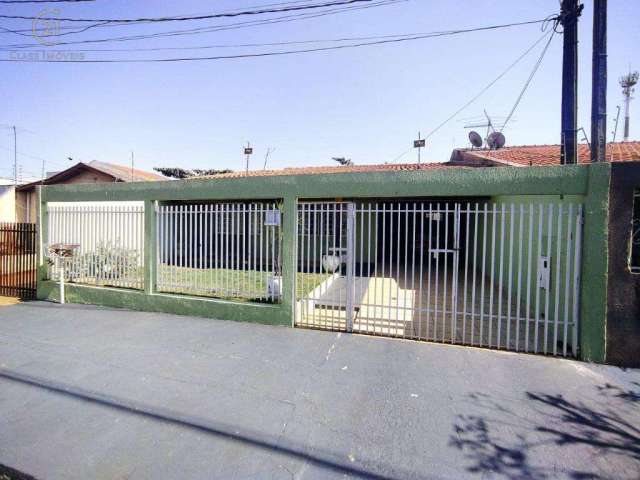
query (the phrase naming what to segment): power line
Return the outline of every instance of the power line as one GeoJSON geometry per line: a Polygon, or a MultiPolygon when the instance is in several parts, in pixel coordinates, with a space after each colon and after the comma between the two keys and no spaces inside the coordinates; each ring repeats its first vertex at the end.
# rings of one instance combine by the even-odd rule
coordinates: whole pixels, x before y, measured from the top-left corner
{"type": "Polygon", "coordinates": [[[249,53],[243,54],[215,56],[201,57],[181,57],[154,59],[93,59],[85,60],[63,59],[58,60],[52,59],[35,60],[31,59],[0,59],[3,62],[18,62],[29,63],[33,62],[48,63],[154,63],[160,62],[167,63],[193,61],[210,61],[236,59],[254,58],[276,56],[327,51],[397,43],[458,34],[512,27],[521,25],[544,22],[544,20],[531,21],[489,26],[412,36],[408,37],[380,40],[342,45],[270,52],[249,53]]]}
{"type": "MultiPolygon", "coordinates": [[[[468,101],[448,117],[429,132],[425,137],[426,140],[439,130],[446,124],[474,102],[502,78],[525,57],[543,40],[548,36],[552,36],[554,32],[551,32],[546,32],[540,37],[529,47],[513,62],[509,65],[500,74],[484,87],[468,101]]],[[[411,147],[396,157],[391,163],[394,163],[412,150],[412,147],[411,147]]]]}
{"type": "Polygon", "coordinates": [[[425,138],[428,138],[438,131],[443,126],[474,102],[483,94],[496,83],[529,53],[548,35],[552,35],[553,32],[544,34],[512,63],[498,76],[493,80],[478,93],[450,116],[427,134],[425,138]]]}
{"type": "Polygon", "coordinates": [[[552,30],[548,40],[530,74],[515,102],[512,108],[499,131],[503,131],[508,122],[510,121],[514,113],[525,93],[532,80],[540,65],[543,59],[554,36],[555,31],[552,30]]]}
{"type": "MultiPolygon", "coordinates": [[[[263,4],[244,7],[244,9],[254,9],[274,6],[278,6],[311,2],[312,0],[291,0],[291,1],[263,4]]],[[[26,28],[28,29],[10,30],[11,33],[26,33],[47,30],[46,28],[26,28]]],[[[125,26],[125,24],[104,23],[106,24],[95,25],[98,27],[116,27],[125,26]]],[[[60,25],[57,30],[77,29],[78,26],[66,25],[60,25]]],[[[176,17],[185,16],[194,16],[199,14],[184,14],[180,15],[176,15],[176,17]]],[[[233,9],[229,12],[235,12],[243,9],[233,9]]],[[[96,1],[94,0],[85,0],[88,1],[96,1]]],[[[139,22],[142,24],[145,22],[139,22]]]]}
{"type": "Polygon", "coordinates": [[[93,2],[96,0],[0,0],[0,4],[30,4],[53,3],[72,3],[89,2],[93,2]]]}
{"type": "MultiPolygon", "coordinates": [[[[489,27],[474,28],[459,30],[453,30],[426,32],[418,32],[368,36],[331,38],[327,39],[314,39],[291,41],[281,41],[261,43],[231,44],[219,44],[195,46],[169,47],[130,48],[118,49],[81,49],[65,50],[47,49],[47,52],[92,52],[96,53],[103,52],[135,52],[158,51],[193,50],[223,48],[240,48],[255,47],[276,46],[321,43],[350,42],[358,41],[411,38],[412,37],[426,38],[451,35],[481,31],[487,29],[494,28],[495,26],[489,27]]],[[[525,25],[533,23],[539,23],[545,20],[535,20],[515,24],[505,25],[504,28],[508,27],[525,25]]],[[[0,47],[0,51],[11,49],[4,49],[0,47]]]]}
{"type": "Polygon", "coordinates": [[[304,5],[299,5],[277,8],[264,8],[245,10],[233,12],[224,12],[211,14],[187,16],[161,17],[144,17],[132,19],[106,19],[84,18],[54,17],[17,15],[0,15],[0,18],[10,19],[52,21],[91,23],[116,23],[120,24],[129,23],[148,23],[201,20],[216,18],[225,18],[249,15],[255,15],[313,9],[353,4],[364,2],[370,2],[373,0],[337,0],[318,4],[304,5]]]}
{"type": "MultiPolygon", "coordinates": [[[[56,42],[56,46],[67,45],[72,45],[94,43],[117,42],[144,40],[152,38],[158,38],[198,34],[239,29],[257,26],[281,23],[286,23],[354,11],[380,7],[408,1],[409,0],[379,0],[373,3],[365,5],[356,5],[326,10],[322,12],[302,13],[281,16],[269,19],[252,20],[223,25],[218,25],[179,30],[125,36],[83,40],[64,42],[56,42]]],[[[15,48],[17,49],[39,47],[42,45],[32,43],[28,44],[1,45],[2,48],[15,48]]],[[[119,26],[112,24],[107,24],[113,26],[119,26]]],[[[13,32],[12,30],[4,29],[13,32]]]]}

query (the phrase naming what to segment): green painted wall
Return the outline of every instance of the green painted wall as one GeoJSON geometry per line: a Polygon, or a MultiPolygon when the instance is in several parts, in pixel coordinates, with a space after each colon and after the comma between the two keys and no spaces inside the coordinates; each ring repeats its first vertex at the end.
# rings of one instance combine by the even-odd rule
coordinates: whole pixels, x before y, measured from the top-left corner
{"type": "Polygon", "coordinates": [[[607,163],[589,165],[589,174],[585,204],[585,219],[582,258],[581,298],[580,307],[582,323],[580,337],[582,359],[597,362],[604,362],[606,357],[607,278],[608,268],[609,206],[609,188],[611,173],[611,165],[607,163]]]}
{"type": "MultiPolygon", "coordinates": [[[[65,298],[68,303],[93,304],[125,309],[156,312],[161,312],[182,315],[200,316],[213,319],[234,320],[274,325],[284,325],[289,326],[291,322],[290,317],[279,305],[257,304],[216,300],[178,295],[164,294],[148,295],[141,291],[122,289],[93,287],[74,284],[65,284],[65,298]]],[[[59,302],[59,287],[57,282],[45,281],[38,282],[38,299],[59,302]]]]}
{"type": "MultiPolygon", "coordinates": [[[[279,305],[258,305],[154,294],[155,273],[152,267],[155,257],[153,235],[147,235],[145,292],[131,292],[76,286],[70,287],[70,301],[101,304],[146,310],[200,315],[213,318],[239,319],[267,323],[292,324],[294,308],[294,279],[297,263],[297,199],[361,198],[366,199],[420,197],[491,197],[505,201],[525,195],[576,195],[584,198],[586,217],[584,237],[583,294],[581,300],[582,325],[581,340],[584,358],[596,361],[604,360],[604,339],[606,310],[607,190],[609,182],[609,171],[606,165],[511,168],[449,168],[415,171],[278,176],[225,179],[205,179],[159,182],[121,183],[93,185],[78,184],[47,186],[42,189],[41,202],[44,207],[47,202],[144,200],[146,208],[145,224],[148,232],[155,232],[152,206],[154,201],[283,199],[282,259],[283,273],[283,302],[279,305]]],[[[50,282],[40,282],[39,298],[56,298],[50,282]]],[[[46,243],[46,213],[41,216],[43,227],[42,235],[46,243]]]]}

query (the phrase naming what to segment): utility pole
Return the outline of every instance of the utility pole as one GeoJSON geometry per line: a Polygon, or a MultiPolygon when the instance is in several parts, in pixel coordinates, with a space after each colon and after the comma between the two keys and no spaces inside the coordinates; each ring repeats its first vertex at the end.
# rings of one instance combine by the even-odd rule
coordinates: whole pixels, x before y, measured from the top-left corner
{"type": "Polygon", "coordinates": [[[592,63],[592,94],[591,117],[591,162],[606,162],[606,99],[607,77],[607,0],[594,0],[592,63]]]}
{"type": "Polygon", "coordinates": [[[577,160],[577,73],[578,49],[577,51],[578,37],[577,22],[583,8],[582,4],[578,5],[578,0],[562,0],[560,20],[563,26],[563,52],[562,85],[561,124],[561,164],[575,164],[577,160]]]}
{"type": "Polygon", "coordinates": [[[250,156],[253,152],[253,150],[251,146],[250,147],[250,142],[247,142],[247,146],[244,149],[244,153],[246,157],[246,169],[245,167],[246,174],[248,177],[249,167],[249,160],[250,156]]]}
{"type": "Polygon", "coordinates": [[[421,133],[419,130],[418,135],[418,139],[413,141],[413,147],[417,149],[418,157],[418,165],[422,164],[421,163],[421,149],[425,147],[426,143],[426,140],[421,138],[421,133]]]}
{"type": "Polygon", "coordinates": [[[131,151],[131,182],[133,182],[134,178],[134,153],[135,152],[131,151]]]}
{"type": "Polygon", "coordinates": [[[15,125],[11,128],[13,128],[14,140],[14,185],[17,185],[18,181],[17,182],[18,178],[17,157],[17,140],[16,127],[15,125]]]}

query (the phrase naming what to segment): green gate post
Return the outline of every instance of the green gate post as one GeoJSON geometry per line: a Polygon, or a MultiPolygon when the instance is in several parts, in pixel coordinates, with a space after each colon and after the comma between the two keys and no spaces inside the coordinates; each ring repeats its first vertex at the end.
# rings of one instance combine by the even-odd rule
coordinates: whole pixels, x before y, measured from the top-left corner
{"type": "Polygon", "coordinates": [[[604,363],[606,356],[606,333],[608,270],[609,189],[611,168],[609,163],[597,163],[589,165],[588,192],[585,201],[585,207],[580,298],[581,307],[580,312],[580,358],[586,361],[604,363]]]}
{"type": "Polygon", "coordinates": [[[282,230],[283,234],[282,243],[282,273],[283,277],[282,294],[282,298],[284,314],[290,319],[290,325],[294,326],[295,288],[295,279],[297,260],[297,243],[296,239],[297,215],[297,197],[288,195],[290,196],[285,196],[283,203],[282,222],[282,230]]]}
{"type": "Polygon", "coordinates": [[[156,249],[157,244],[156,239],[157,235],[156,224],[156,210],[157,202],[150,200],[145,200],[144,205],[144,266],[143,270],[144,280],[144,290],[145,294],[153,294],[156,290],[156,281],[157,277],[156,266],[156,260],[157,256],[156,249]]]}
{"type": "Polygon", "coordinates": [[[44,249],[48,242],[48,217],[47,204],[43,194],[44,192],[42,185],[36,187],[38,202],[37,222],[38,254],[36,286],[39,286],[39,283],[47,278],[47,267],[45,263],[45,257],[48,252],[44,249]]]}

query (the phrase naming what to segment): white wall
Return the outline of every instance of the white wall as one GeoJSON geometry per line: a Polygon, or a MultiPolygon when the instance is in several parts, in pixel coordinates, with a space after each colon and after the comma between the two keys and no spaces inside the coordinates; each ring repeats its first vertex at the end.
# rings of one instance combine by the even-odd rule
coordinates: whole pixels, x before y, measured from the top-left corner
{"type": "Polygon", "coordinates": [[[0,187],[0,222],[15,222],[16,220],[15,189],[14,185],[4,185],[0,187]]]}

